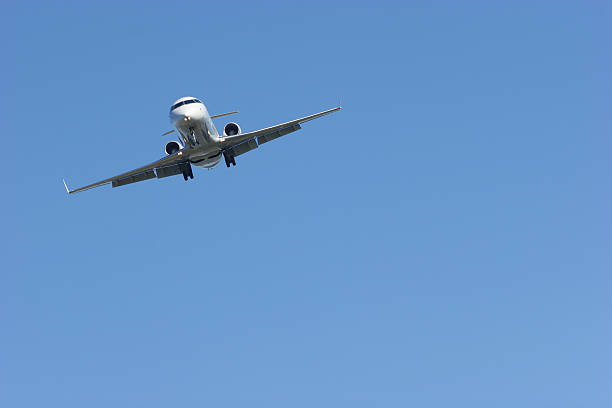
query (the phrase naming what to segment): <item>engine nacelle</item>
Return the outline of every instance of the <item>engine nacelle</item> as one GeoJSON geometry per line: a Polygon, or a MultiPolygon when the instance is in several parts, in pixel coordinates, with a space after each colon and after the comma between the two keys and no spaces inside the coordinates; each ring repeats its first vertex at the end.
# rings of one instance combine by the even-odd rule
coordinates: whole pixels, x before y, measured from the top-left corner
{"type": "Polygon", "coordinates": [[[226,136],[233,136],[241,133],[241,129],[239,125],[237,123],[231,122],[227,124],[226,124],[224,128],[223,129],[223,135],[226,136]]]}
{"type": "Polygon", "coordinates": [[[182,149],[184,147],[180,142],[176,141],[169,141],[165,146],[165,151],[166,155],[171,155],[182,149]]]}

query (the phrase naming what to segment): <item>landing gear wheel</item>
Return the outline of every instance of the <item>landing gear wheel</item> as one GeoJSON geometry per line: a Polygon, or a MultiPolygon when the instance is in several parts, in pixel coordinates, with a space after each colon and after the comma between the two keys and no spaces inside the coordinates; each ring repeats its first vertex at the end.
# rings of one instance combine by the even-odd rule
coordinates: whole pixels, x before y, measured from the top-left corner
{"type": "Polygon", "coordinates": [[[193,128],[189,128],[190,132],[191,139],[190,141],[192,146],[199,145],[199,142],[196,136],[195,130],[193,128]]]}
{"type": "Polygon", "coordinates": [[[229,168],[231,164],[235,166],[236,164],[234,156],[231,155],[226,152],[223,153],[223,154],[225,161],[226,166],[229,168]]]}
{"type": "Polygon", "coordinates": [[[181,167],[183,177],[186,182],[189,178],[193,179],[193,171],[191,166],[190,163],[184,163],[181,167]]]}

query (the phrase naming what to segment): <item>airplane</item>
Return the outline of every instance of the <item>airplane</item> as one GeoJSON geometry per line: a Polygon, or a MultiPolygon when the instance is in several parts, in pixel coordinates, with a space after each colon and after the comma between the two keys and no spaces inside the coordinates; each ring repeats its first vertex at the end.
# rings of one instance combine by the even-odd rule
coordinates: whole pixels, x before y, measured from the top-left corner
{"type": "Polygon", "coordinates": [[[263,144],[271,141],[300,129],[303,123],[340,110],[340,106],[294,120],[251,132],[243,133],[239,125],[234,122],[229,122],[224,126],[222,135],[219,134],[212,121],[214,119],[238,113],[237,111],[213,115],[209,114],[205,105],[199,99],[188,96],[177,100],[171,105],[169,117],[175,129],[163,134],[163,136],[178,132],[178,140],[171,141],[166,144],[164,149],[166,156],[152,163],[101,181],[71,190],[64,179],[63,183],[69,195],[111,183],[113,188],[154,178],[162,178],[182,174],[185,181],[193,177],[192,165],[208,169],[218,166],[222,156],[227,167],[236,166],[236,157],[255,149],[263,144]]]}

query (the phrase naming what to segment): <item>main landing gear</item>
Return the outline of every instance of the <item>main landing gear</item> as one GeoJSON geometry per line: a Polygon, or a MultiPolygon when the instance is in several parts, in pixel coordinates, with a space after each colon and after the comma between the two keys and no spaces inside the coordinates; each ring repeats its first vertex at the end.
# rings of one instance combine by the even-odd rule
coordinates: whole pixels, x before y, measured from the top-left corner
{"type": "Polygon", "coordinates": [[[225,161],[226,166],[227,166],[229,169],[230,165],[236,166],[236,164],[234,156],[225,151],[224,150],[223,154],[225,161]]]}
{"type": "Polygon", "coordinates": [[[183,176],[185,181],[186,181],[190,178],[192,179],[194,178],[191,165],[189,164],[191,163],[188,163],[183,167],[182,172],[183,176]]]}

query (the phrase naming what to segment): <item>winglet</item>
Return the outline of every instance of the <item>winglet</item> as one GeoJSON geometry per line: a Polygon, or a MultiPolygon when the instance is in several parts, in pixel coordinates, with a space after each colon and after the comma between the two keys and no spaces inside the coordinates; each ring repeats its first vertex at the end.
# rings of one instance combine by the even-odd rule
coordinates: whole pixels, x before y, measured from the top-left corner
{"type": "Polygon", "coordinates": [[[342,109],[341,98],[342,97],[339,97],[338,108],[342,109]]]}
{"type": "Polygon", "coordinates": [[[62,179],[63,183],[68,194],[71,194],[71,192],[68,187],[66,182],[65,179],[62,179]]]}

